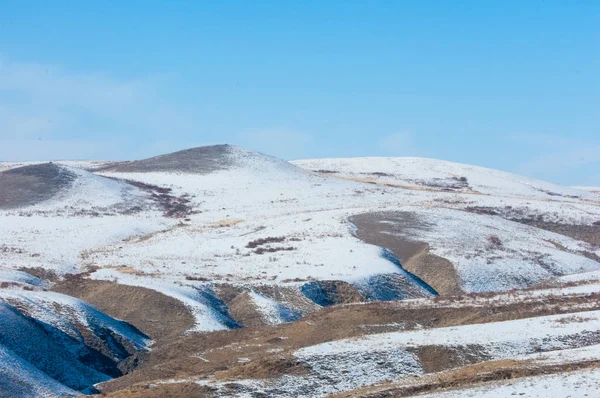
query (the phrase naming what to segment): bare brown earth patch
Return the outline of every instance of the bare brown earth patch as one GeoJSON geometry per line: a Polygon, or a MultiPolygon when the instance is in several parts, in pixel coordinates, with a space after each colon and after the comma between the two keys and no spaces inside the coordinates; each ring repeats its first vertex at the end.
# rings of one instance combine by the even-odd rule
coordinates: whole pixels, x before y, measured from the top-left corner
{"type": "Polygon", "coordinates": [[[61,293],[71,295],[87,302],[111,316],[128,322],[149,336],[158,343],[176,337],[194,326],[195,322],[193,317],[189,310],[178,300],[153,290],[141,287],[123,285],[108,281],[91,280],[80,277],[71,277],[54,285],[52,290],[61,293]]]}
{"type": "Polygon", "coordinates": [[[230,301],[226,303],[229,309],[229,312],[234,319],[239,322],[245,327],[255,327],[264,326],[265,322],[262,314],[257,308],[248,292],[242,292],[230,301]]]}
{"type": "Polygon", "coordinates": [[[46,269],[42,267],[19,267],[18,270],[29,274],[35,277],[52,282],[58,281],[60,278],[56,272],[52,270],[46,269]]]}
{"type": "MultiPolygon", "coordinates": [[[[573,238],[574,239],[589,243],[591,245],[595,248],[600,248],[600,225],[575,225],[555,223],[545,222],[531,222],[528,220],[524,221],[518,220],[512,220],[519,222],[552,232],[573,238]]],[[[600,263],[600,257],[590,251],[580,252],[579,254],[583,255],[600,263]]]]}
{"type": "Polygon", "coordinates": [[[462,293],[459,278],[451,262],[443,258],[430,253],[428,244],[410,239],[410,229],[428,228],[433,227],[420,221],[416,215],[406,212],[378,212],[357,215],[349,218],[350,222],[356,226],[356,236],[367,243],[383,247],[393,252],[404,268],[427,283],[441,295],[450,295],[462,293]]]}
{"type": "Polygon", "coordinates": [[[258,379],[266,379],[280,377],[284,375],[299,376],[307,375],[310,369],[308,365],[290,356],[280,357],[282,356],[272,356],[263,358],[244,364],[238,366],[228,370],[216,372],[215,379],[220,380],[233,380],[253,378],[258,379]]]}
{"type": "Polygon", "coordinates": [[[464,346],[458,347],[432,345],[430,346],[422,346],[415,350],[420,360],[425,373],[433,373],[464,366],[470,364],[480,362],[484,360],[489,359],[477,346],[473,346],[465,348],[464,346]]]}

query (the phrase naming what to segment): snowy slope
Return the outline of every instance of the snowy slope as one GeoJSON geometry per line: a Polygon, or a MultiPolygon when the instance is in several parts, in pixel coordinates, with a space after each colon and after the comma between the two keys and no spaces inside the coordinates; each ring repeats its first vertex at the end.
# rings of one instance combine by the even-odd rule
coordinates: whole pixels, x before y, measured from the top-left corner
{"type": "MultiPolygon", "coordinates": [[[[138,350],[147,350],[151,341],[139,331],[126,323],[112,318],[86,303],[68,296],[39,290],[35,278],[27,291],[18,288],[0,289],[0,369],[7,370],[0,375],[0,392],[11,391],[11,396],[20,397],[76,395],[76,391],[85,392],[93,391],[93,384],[121,375],[116,364],[138,350]]],[[[15,274],[12,280],[24,280],[21,274],[15,274]]]]}
{"type": "Polygon", "coordinates": [[[435,208],[413,209],[413,213],[426,227],[404,227],[404,233],[397,233],[412,239],[429,243],[432,253],[451,261],[454,265],[465,291],[470,292],[497,291],[526,287],[556,276],[595,271],[600,270],[600,262],[580,254],[586,252],[600,254],[599,250],[589,244],[558,234],[503,219],[456,210],[435,208]]]}
{"type": "MultiPolygon", "coordinates": [[[[412,211],[439,224],[417,237],[431,243],[436,255],[449,256],[459,269],[466,291],[508,289],[534,283],[551,276],[598,269],[597,263],[574,252],[592,249],[582,243],[532,227],[462,212],[454,212],[445,208],[427,211],[437,197],[448,193],[405,190],[350,181],[305,172],[285,162],[230,146],[228,168],[207,173],[174,173],[145,171],[137,173],[102,172],[103,174],[171,188],[176,194],[187,195],[202,213],[191,216],[189,224],[145,238],[103,248],[98,253],[90,253],[90,260],[101,266],[124,263],[144,273],[177,276],[193,275],[217,281],[236,281],[246,283],[280,283],[287,280],[333,279],[354,282],[376,275],[398,272],[397,266],[382,258],[379,248],[366,245],[352,235],[352,226],[346,220],[349,215],[381,209],[412,211]],[[488,255],[466,257],[471,252],[487,247],[486,237],[497,233],[506,244],[506,254],[488,264],[488,255]],[[284,236],[284,242],[265,246],[290,250],[257,255],[254,250],[246,247],[252,240],[284,236]],[[483,287],[481,280],[496,273],[498,269],[507,270],[483,287]],[[552,240],[572,249],[573,253],[564,253],[547,241],[552,240]],[[456,237],[463,231],[469,235],[459,236],[464,241],[460,251],[456,250],[456,237]],[[555,266],[549,272],[545,264],[539,265],[540,258],[555,266]]],[[[533,203],[545,212],[554,208],[562,217],[595,219],[600,216],[600,208],[588,204],[574,205],[557,202],[533,203]]],[[[539,190],[525,192],[523,183],[499,173],[497,188],[504,195],[533,193],[540,196],[539,190]]],[[[464,194],[470,201],[496,197],[464,194]]]]}
{"type": "Polygon", "coordinates": [[[14,168],[0,173],[0,183],[5,191],[5,195],[15,189],[16,195],[10,196],[0,203],[0,208],[11,209],[15,210],[24,209],[31,212],[41,213],[53,211],[69,211],[73,213],[77,211],[101,211],[120,206],[126,208],[141,204],[146,198],[146,194],[135,187],[121,181],[106,178],[78,168],[51,163],[43,163],[14,168]],[[34,200],[28,200],[21,192],[36,196],[34,200]]]}
{"type": "MultiPolygon", "coordinates": [[[[464,291],[506,290],[528,286],[549,278],[600,269],[593,255],[600,255],[600,249],[585,242],[493,216],[463,212],[469,206],[510,206],[563,223],[590,224],[600,219],[600,208],[585,192],[488,169],[426,159],[380,158],[334,159],[299,161],[295,165],[266,155],[229,145],[193,149],[135,162],[113,164],[95,174],[61,165],[76,177],[71,185],[54,198],[21,210],[0,212],[0,265],[7,268],[40,267],[56,270],[60,274],[101,267],[89,277],[151,288],[181,300],[195,314],[197,330],[217,330],[232,324],[215,305],[190,279],[202,280],[209,290],[222,283],[234,284],[256,293],[259,286],[289,287],[303,293],[305,285],[321,281],[344,281],[355,287],[363,297],[415,297],[408,292],[419,290],[394,259],[384,256],[381,248],[359,240],[347,218],[357,214],[384,211],[406,211],[420,218],[429,228],[408,228],[399,237],[428,243],[430,252],[452,262],[464,291]],[[173,197],[185,198],[192,211],[179,219],[167,218],[149,202],[164,194],[147,192],[123,180],[135,181],[164,189],[173,197]],[[390,274],[408,294],[377,293],[390,283],[390,274]],[[296,165],[318,170],[333,170],[339,173],[313,173],[296,165]],[[490,237],[497,237],[502,244],[491,245],[490,237]],[[136,208],[134,215],[123,210],[136,208]]],[[[271,303],[253,295],[253,304],[269,322],[283,322],[287,317],[277,315],[278,303],[271,303]]]]}
{"type": "Polygon", "coordinates": [[[191,216],[191,223],[137,242],[133,241],[118,249],[106,248],[98,255],[93,256],[93,262],[106,265],[117,262],[114,256],[127,257],[131,266],[148,273],[193,274],[219,279],[231,274],[234,279],[247,281],[253,279],[268,280],[275,277],[281,280],[298,278],[339,279],[354,278],[377,273],[394,272],[397,267],[380,257],[379,249],[362,243],[350,233],[351,226],[345,221],[345,196],[351,194],[360,184],[323,178],[271,157],[232,147],[229,156],[232,160],[228,169],[205,174],[151,172],[137,173],[102,173],[108,175],[169,187],[178,194],[188,194],[202,213],[191,216]],[[285,247],[294,249],[260,255],[245,247],[254,239],[285,236],[285,242],[266,246],[285,247]],[[216,267],[206,267],[207,262],[216,263],[216,267]]]}
{"type": "MultiPolygon", "coordinates": [[[[298,161],[293,164],[265,155],[229,145],[194,149],[135,162],[113,163],[61,163],[56,166],[68,179],[43,200],[0,210],[0,369],[23,369],[0,377],[0,388],[22,394],[71,394],[112,376],[113,365],[134,351],[147,349],[150,341],[138,331],[79,300],[43,290],[52,284],[21,271],[22,267],[54,270],[60,276],[89,270],[88,278],[148,288],[179,300],[194,318],[191,332],[215,332],[241,326],[225,297],[242,297],[245,301],[234,308],[254,311],[264,326],[291,322],[319,307],[336,302],[327,295],[339,295],[346,302],[432,297],[426,283],[407,273],[391,251],[361,240],[349,218],[360,214],[407,213],[416,222],[402,221],[387,237],[426,244],[428,253],[449,261],[463,292],[504,291],[553,280],[548,289],[528,291],[520,296],[502,296],[508,302],[518,302],[565,294],[577,295],[579,310],[586,309],[585,297],[597,293],[600,249],[590,238],[600,218],[598,194],[487,169],[428,159],[380,158],[334,159],[298,161]],[[570,237],[514,220],[502,212],[476,213],[471,209],[518,210],[530,220],[580,227],[591,234],[570,237]],[[91,343],[103,350],[93,363],[81,361],[91,343]],[[175,206],[183,203],[188,207],[184,215],[168,216],[162,205],[175,206]],[[94,174],[76,167],[101,168],[94,174]]],[[[275,387],[297,395],[321,395],[355,388],[398,376],[421,375],[424,370],[414,350],[426,345],[480,346],[491,359],[527,355],[535,348],[560,349],[598,343],[599,313],[579,314],[581,322],[562,316],[392,334],[337,341],[293,351],[294,359],[312,366],[306,382],[294,377],[277,381],[275,387]],[[323,386],[323,374],[333,382],[323,386]]],[[[242,380],[250,391],[270,391],[273,385],[263,381],[242,380]]],[[[430,308],[439,302],[417,299],[412,305],[430,308]]],[[[471,298],[464,300],[484,308],[486,304],[471,298]]],[[[18,176],[18,167],[0,164],[18,176]]],[[[379,224],[389,226],[396,221],[382,218],[379,224]]]]}
{"type": "Polygon", "coordinates": [[[433,159],[419,158],[365,157],[363,158],[316,159],[292,161],[296,165],[311,170],[332,171],[334,175],[353,178],[361,178],[373,180],[382,183],[398,184],[410,187],[421,187],[441,190],[445,189],[463,192],[473,192],[491,195],[503,195],[551,198],[559,198],[565,196],[572,196],[586,198],[594,198],[589,192],[574,188],[562,186],[501,171],[475,166],[433,159]]]}
{"type": "Polygon", "coordinates": [[[0,268],[0,283],[5,282],[9,286],[20,286],[27,285],[30,287],[39,287],[41,288],[49,286],[47,282],[39,278],[33,276],[25,272],[3,268],[0,268]]]}
{"type": "Polygon", "coordinates": [[[308,365],[306,373],[301,375],[288,375],[263,379],[246,379],[231,381],[196,381],[200,384],[217,388],[219,396],[247,396],[264,395],[321,397],[391,380],[406,380],[410,377],[422,376],[426,373],[418,350],[426,347],[466,353],[480,357],[479,361],[500,360],[510,358],[533,364],[571,363],[600,359],[599,345],[600,337],[600,311],[590,311],[580,313],[540,317],[501,322],[368,335],[351,339],[339,340],[307,347],[295,351],[293,355],[299,363],[308,365]],[[237,385],[235,391],[225,387],[233,382],[237,385]]]}
{"type": "Polygon", "coordinates": [[[81,169],[47,164],[28,166],[0,173],[0,184],[4,190],[22,190],[5,198],[11,206],[4,209],[0,206],[0,266],[12,268],[41,266],[65,273],[78,269],[78,259],[82,251],[126,238],[133,234],[150,232],[168,224],[158,218],[148,194],[138,188],[124,182],[99,176],[81,169]],[[132,215],[146,208],[144,214],[132,215]],[[11,173],[8,178],[4,173],[11,173]]]}
{"type": "Polygon", "coordinates": [[[81,256],[87,250],[91,250],[115,242],[119,242],[129,236],[151,232],[171,223],[151,215],[135,216],[117,216],[99,217],[89,216],[71,217],[36,215],[24,216],[16,214],[0,215],[2,219],[0,226],[0,246],[2,253],[0,257],[0,266],[9,268],[32,267],[42,267],[46,269],[54,270],[61,274],[77,272],[87,265],[81,256]]]}
{"type": "Polygon", "coordinates": [[[49,376],[22,358],[0,344],[0,391],[4,397],[22,398],[43,397],[55,397],[78,396],[79,392],[67,387],[49,376]]]}
{"type": "Polygon", "coordinates": [[[453,398],[474,397],[507,398],[516,396],[526,398],[537,398],[541,397],[552,398],[562,398],[566,397],[575,398],[587,398],[596,396],[600,388],[600,369],[585,369],[587,370],[576,371],[551,375],[538,376],[506,381],[487,383],[481,386],[459,389],[455,391],[451,391],[422,395],[419,397],[426,398],[453,398]]]}
{"type": "Polygon", "coordinates": [[[402,347],[406,348],[427,345],[456,346],[465,345],[477,345],[484,348],[492,359],[501,359],[532,352],[534,349],[542,351],[549,351],[560,348],[568,348],[571,344],[576,348],[581,341],[572,336],[589,333],[588,344],[597,344],[600,339],[600,310],[573,314],[556,315],[501,322],[403,332],[384,333],[366,336],[356,339],[342,340],[305,348],[296,353],[297,357],[306,359],[316,357],[338,355],[349,351],[356,352],[367,352],[380,351],[385,352],[392,348],[402,347]]]}
{"type": "Polygon", "coordinates": [[[223,330],[240,326],[228,314],[226,306],[216,297],[209,284],[205,283],[196,283],[188,282],[184,284],[179,280],[174,280],[168,277],[162,278],[146,277],[120,273],[111,269],[103,269],[94,273],[93,278],[101,280],[116,280],[122,285],[141,286],[151,289],[171,297],[175,298],[180,301],[189,309],[195,320],[195,326],[188,332],[201,332],[223,330]]]}

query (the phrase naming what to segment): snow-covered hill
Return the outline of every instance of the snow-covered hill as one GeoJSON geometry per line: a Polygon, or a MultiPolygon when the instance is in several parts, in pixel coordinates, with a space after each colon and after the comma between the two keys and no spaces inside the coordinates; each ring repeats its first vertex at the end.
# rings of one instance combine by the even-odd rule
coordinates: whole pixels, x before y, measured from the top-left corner
{"type": "Polygon", "coordinates": [[[501,196],[517,196],[558,199],[564,197],[593,198],[588,191],[580,189],[562,186],[506,172],[475,166],[427,158],[395,157],[364,157],[362,158],[341,158],[298,160],[291,163],[304,168],[323,173],[330,173],[336,176],[374,182],[382,184],[393,184],[408,188],[416,188],[462,192],[467,192],[501,196]]]}
{"type": "MultiPolygon", "coordinates": [[[[88,304],[48,291],[71,274],[79,274],[74,283],[89,283],[93,291],[85,299],[114,310],[110,294],[115,294],[132,310],[118,312],[127,320],[138,321],[136,296],[129,303],[125,286],[150,290],[155,300],[179,315],[187,335],[247,327],[266,327],[293,322],[335,304],[431,298],[435,296],[526,289],[542,283],[580,283],[579,279],[600,272],[600,203],[595,192],[560,186],[499,171],[429,159],[397,158],[324,159],[289,162],[233,146],[225,145],[197,148],[133,162],[84,162],[78,166],[95,169],[94,173],[76,167],[77,163],[36,163],[8,166],[0,174],[0,297],[6,305],[3,317],[11,325],[28,325],[23,312],[34,322],[52,320],[52,327],[68,335],[78,328],[109,330],[123,337],[126,333],[88,304]],[[176,309],[164,297],[179,303],[176,309]]],[[[62,384],[76,390],[101,380],[103,376],[81,368],[79,385],[62,384]]],[[[14,363],[29,362],[12,344],[1,347],[14,363]]],[[[133,336],[125,336],[139,351],[146,343],[133,336]]]]}
{"type": "Polygon", "coordinates": [[[155,203],[149,193],[123,181],[102,177],[81,169],[52,163],[44,163],[20,167],[0,172],[0,216],[2,220],[0,224],[0,266],[11,267],[42,267],[64,273],[78,269],[78,257],[84,250],[129,237],[133,234],[149,232],[159,228],[164,223],[155,217],[155,203]]]}
{"type": "Polygon", "coordinates": [[[0,210],[22,210],[34,212],[64,211],[77,212],[107,211],[121,207],[124,211],[140,203],[143,199],[144,194],[137,188],[121,181],[110,179],[96,175],[78,168],[52,163],[43,163],[19,167],[0,172],[0,185],[2,189],[0,196],[0,210]]]}

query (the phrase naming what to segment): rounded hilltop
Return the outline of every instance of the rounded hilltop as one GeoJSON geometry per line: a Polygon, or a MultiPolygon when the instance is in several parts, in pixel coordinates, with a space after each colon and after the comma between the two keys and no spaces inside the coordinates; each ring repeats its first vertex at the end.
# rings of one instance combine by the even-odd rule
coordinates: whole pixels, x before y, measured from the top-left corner
{"type": "Polygon", "coordinates": [[[32,205],[45,201],[54,197],[62,191],[69,189],[78,176],[66,167],[51,163],[44,163],[15,168],[0,172],[0,209],[9,209],[32,205]]]}
{"type": "Polygon", "coordinates": [[[35,206],[39,210],[48,210],[61,207],[79,208],[94,207],[109,207],[123,202],[126,197],[130,198],[141,195],[138,189],[125,182],[97,175],[87,171],[57,163],[49,162],[18,167],[0,172],[0,210],[9,210],[35,206]]]}
{"type": "Polygon", "coordinates": [[[155,172],[201,174],[208,174],[219,171],[226,170],[244,168],[259,169],[267,167],[278,167],[296,169],[296,167],[285,161],[262,153],[227,144],[196,147],[140,160],[116,163],[101,170],[102,172],[119,173],[151,173],[155,172]]]}

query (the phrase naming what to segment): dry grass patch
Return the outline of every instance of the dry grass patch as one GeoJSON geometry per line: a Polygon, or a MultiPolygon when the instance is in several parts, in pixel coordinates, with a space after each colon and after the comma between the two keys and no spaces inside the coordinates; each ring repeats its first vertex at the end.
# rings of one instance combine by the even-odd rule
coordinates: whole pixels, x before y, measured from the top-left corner
{"type": "Polygon", "coordinates": [[[141,270],[136,269],[130,266],[121,266],[115,268],[119,273],[138,276],[154,277],[158,276],[156,274],[152,273],[147,273],[141,270]]]}
{"type": "Polygon", "coordinates": [[[220,380],[262,379],[266,379],[280,377],[284,375],[300,376],[307,375],[311,368],[306,364],[292,357],[272,357],[258,359],[242,365],[236,366],[228,370],[215,373],[215,379],[220,380]]]}
{"type": "Polygon", "coordinates": [[[574,315],[572,316],[566,317],[553,321],[556,323],[564,325],[575,323],[584,323],[596,320],[593,318],[588,318],[574,315]]]}
{"type": "Polygon", "coordinates": [[[216,227],[230,227],[236,225],[245,221],[245,220],[241,218],[236,218],[238,219],[226,219],[220,220],[216,222],[210,223],[209,226],[216,227]]]}

